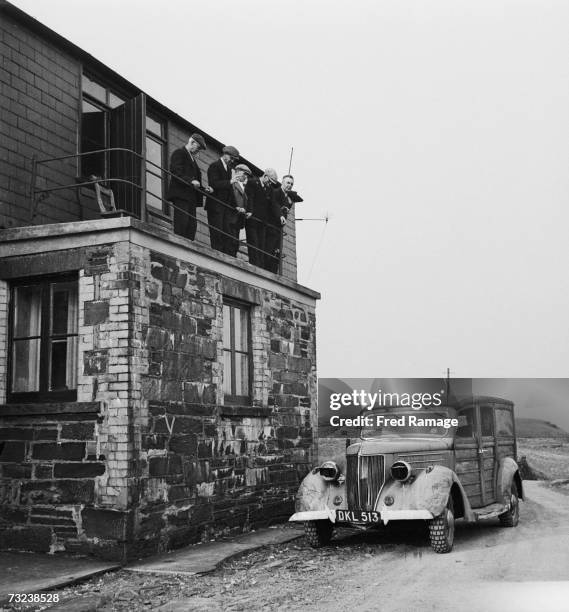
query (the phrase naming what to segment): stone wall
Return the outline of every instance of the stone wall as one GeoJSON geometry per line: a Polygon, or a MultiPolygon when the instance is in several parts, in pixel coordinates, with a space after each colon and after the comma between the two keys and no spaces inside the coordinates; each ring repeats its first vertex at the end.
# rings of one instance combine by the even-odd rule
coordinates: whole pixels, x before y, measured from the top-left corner
{"type": "Polygon", "coordinates": [[[144,553],[172,547],[286,518],[293,510],[293,501],[299,482],[312,463],[312,424],[316,395],[315,350],[315,317],[312,309],[276,294],[225,278],[214,272],[151,252],[143,305],[149,311],[149,319],[137,331],[147,351],[148,367],[141,376],[143,410],[136,433],[140,440],[141,477],[140,500],[136,522],[137,544],[144,553]],[[251,406],[225,406],[222,388],[222,319],[224,294],[250,306],[253,371],[253,389],[251,406]]]}
{"type": "MultiPolygon", "coordinates": [[[[303,302],[303,295],[288,288],[282,296],[274,282],[271,290],[217,273],[214,259],[209,269],[125,241],[73,249],[65,256],[39,258],[35,252],[2,269],[33,275],[56,272],[62,261],[77,270],[79,287],[79,370],[77,403],[0,406],[0,547],[30,550],[88,552],[118,561],[288,518],[298,485],[315,458],[312,433],[316,418],[315,309],[303,302]],[[252,398],[244,406],[227,405],[223,393],[223,302],[227,297],[249,307],[251,327],[252,398]]],[[[0,389],[5,389],[6,329],[10,280],[0,282],[0,389]]],[[[244,273],[235,267],[237,278],[244,273]]]]}

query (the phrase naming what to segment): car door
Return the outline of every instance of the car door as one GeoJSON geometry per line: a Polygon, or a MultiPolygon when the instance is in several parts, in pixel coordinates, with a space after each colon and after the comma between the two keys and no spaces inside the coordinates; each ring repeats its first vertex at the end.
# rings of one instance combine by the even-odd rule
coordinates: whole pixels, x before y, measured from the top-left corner
{"type": "Polygon", "coordinates": [[[458,415],[459,424],[455,437],[455,471],[467,495],[472,508],[478,508],[485,505],[485,498],[481,475],[482,454],[480,450],[479,421],[478,408],[474,403],[459,410],[458,415]]]}
{"type": "Polygon", "coordinates": [[[496,489],[497,463],[496,442],[494,412],[494,407],[492,403],[482,401],[478,406],[480,431],[479,432],[479,449],[482,493],[484,505],[492,503],[496,500],[496,489]]]}

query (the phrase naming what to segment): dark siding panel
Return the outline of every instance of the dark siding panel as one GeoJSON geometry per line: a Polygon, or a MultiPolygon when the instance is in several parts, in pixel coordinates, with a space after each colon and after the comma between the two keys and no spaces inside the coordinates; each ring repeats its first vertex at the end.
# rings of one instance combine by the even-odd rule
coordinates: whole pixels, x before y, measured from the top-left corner
{"type": "MultiPolygon", "coordinates": [[[[2,117],[2,136],[5,149],[0,160],[0,200],[2,204],[0,212],[0,227],[28,226],[30,206],[29,197],[33,154],[39,158],[76,154],[78,119],[78,103],[80,91],[80,65],[78,61],[61,52],[50,43],[39,38],[4,14],[0,26],[0,52],[3,64],[0,109],[2,117]]],[[[78,220],[80,216],[74,190],[54,192],[39,205],[34,224],[78,220]]],[[[45,166],[38,170],[38,188],[73,183],[76,175],[76,161],[72,159],[45,166]]]]}

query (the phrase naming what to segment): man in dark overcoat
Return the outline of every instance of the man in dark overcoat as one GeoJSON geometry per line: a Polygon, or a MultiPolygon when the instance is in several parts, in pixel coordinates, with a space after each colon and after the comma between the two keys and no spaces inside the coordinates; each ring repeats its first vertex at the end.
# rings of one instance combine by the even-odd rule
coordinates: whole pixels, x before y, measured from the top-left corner
{"type": "Polygon", "coordinates": [[[223,234],[223,229],[226,224],[225,217],[232,214],[233,202],[233,185],[232,166],[239,160],[239,152],[234,146],[223,146],[221,157],[210,165],[207,172],[209,187],[214,190],[212,194],[215,198],[208,198],[206,202],[206,208],[210,233],[211,248],[227,253],[231,250],[232,246],[231,238],[223,234]]]}
{"type": "Polygon", "coordinates": [[[174,232],[189,239],[194,241],[197,225],[197,207],[203,206],[203,197],[196,189],[202,189],[201,172],[196,161],[200,151],[206,147],[205,140],[201,134],[194,133],[189,139],[187,144],[173,152],[170,159],[170,182],[166,198],[174,204],[174,232]]]}
{"type": "Polygon", "coordinates": [[[271,168],[267,168],[259,179],[253,178],[247,182],[246,190],[252,214],[246,221],[246,235],[248,246],[249,263],[266,269],[265,253],[267,248],[266,242],[267,236],[267,225],[269,218],[276,218],[280,225],[280,208],[275,212],[279,214],[274,215],[272,200],[272,193],[278,184],[278,177],[276,171],[271,168]]]}
{"type": "Polygon", "coordinates": [[[282,227],[286,223],[286,219],[293,202],[290,196],[294,181],[293,175],[284,175],[279,188],[273,190],[272,194],[271,219],[267,222],[266,259],[266,269],[274,273],[279,273],[279,266],[282,255],[282,227]]]}

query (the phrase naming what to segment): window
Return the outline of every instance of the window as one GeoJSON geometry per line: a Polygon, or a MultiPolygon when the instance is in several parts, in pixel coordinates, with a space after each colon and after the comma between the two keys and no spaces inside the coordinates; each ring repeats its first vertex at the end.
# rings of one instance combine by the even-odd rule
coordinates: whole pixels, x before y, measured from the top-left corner
{"type": "Polygon", "coordinates": [[[496,409],[497,436],[505,436],[514,437],[514,429],[513,414],[511,410],[502,408],[496,409]]]}
{"type": "Polygon", "coordinates": [[[474,438],[476,434],[476,412],[474,407],[468,408],[462,411],[461,412],[458,417],[459,425],[456,433],[457,437],[464,438],[474,438]]]}
{"type": "Polygon", "coordinates": [[[166,142],[164,135],[164,128],[162,123],[147,115],[146,118],[146,138],[145,142],[146,148],[146,204],[164,212],[164,174],[162,169],[164,166],[164,155],[166,142]]]}
{"type": "Polygon", "coordinates": [[[40,279],[27,279],[13,283],[11,299],[10,371],[9,400],[14,402],[37,401],[76,401],[77,375],[78,316],[78,283],[76,277],[62,276],[40,279]]]}
{"type": "Polygon", "coordinates": [[[250,345],[250,311],[248,307],[232,301],[225,301],[223,308],[223,358],[224,362],[223,375],[223,388],[226,404],[251,404],[251,382],[250,377],[251,371],[250,362],[251,358],[250,345]]]}
{"type": "Polygon", "coordinates": [[[481,430],[481,435],[487,437],[494,435],[494,417],[493,410],[492,406],[480,406],[481,430]]]}
{"type": "MultiPolygon", "coordinates": [[[[110,148],[109,111],[123,104],[125,100],[109,89],[85,75],[82,76],[82,93],[81,138],[81,147],[80,154],[110,148]]],[[[80,176],[87,177],[93,175],[104,178],[108,178],[109,166],[108,152],[102,152],[89,155],[83,155],[80,159],[80,176]]]]}

